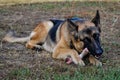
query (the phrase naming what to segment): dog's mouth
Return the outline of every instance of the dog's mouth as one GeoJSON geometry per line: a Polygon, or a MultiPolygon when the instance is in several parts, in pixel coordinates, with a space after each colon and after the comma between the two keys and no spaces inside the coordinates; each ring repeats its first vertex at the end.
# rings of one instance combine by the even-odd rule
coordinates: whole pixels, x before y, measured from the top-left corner
{"type": "Polygon", "coordinates": [[[95,58],[99,59],[101,56],[101,54],[92,54],[88,49],[89,54],[93,55],[95,58]]]}
{"type": "Polygon", "coordinates": [[[96,53],[93,51],[88,50],[89,54],[93,55],[95,58],[99,59],[100,58],[102,53],[96,53]]]}
{"type": "Polygon", "coordinates": [[[95,58],[99,59],[101,56],[102,55],[95,55],[95,58]]]}

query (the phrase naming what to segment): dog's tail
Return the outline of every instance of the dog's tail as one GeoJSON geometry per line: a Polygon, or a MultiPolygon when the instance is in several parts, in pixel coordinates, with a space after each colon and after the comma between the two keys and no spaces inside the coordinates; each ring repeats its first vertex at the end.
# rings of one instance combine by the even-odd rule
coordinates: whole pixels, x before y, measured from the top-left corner
{"type": "Polygon", "coordinates": [[[13,34],[15,34],[14,31],[9,31],[5,36],[3,39],[3,41],[12,42],[10,43],[19,42],[28,42],[26,41],[30,40],[30,36],[24,37],[17,37],[13,34]]]}

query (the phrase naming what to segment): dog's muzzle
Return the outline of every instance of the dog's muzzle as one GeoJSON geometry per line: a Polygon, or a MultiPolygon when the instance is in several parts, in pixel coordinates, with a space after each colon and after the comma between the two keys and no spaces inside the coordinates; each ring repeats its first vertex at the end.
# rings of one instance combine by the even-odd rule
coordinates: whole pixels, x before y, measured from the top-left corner
{"type": "Polygon", "coordinates": [[[96,58],[100,58],[101,54],[102,56],[103,51],[102,47],[101,49],[96,49],[95,52],[95,56],[96,58]]]}

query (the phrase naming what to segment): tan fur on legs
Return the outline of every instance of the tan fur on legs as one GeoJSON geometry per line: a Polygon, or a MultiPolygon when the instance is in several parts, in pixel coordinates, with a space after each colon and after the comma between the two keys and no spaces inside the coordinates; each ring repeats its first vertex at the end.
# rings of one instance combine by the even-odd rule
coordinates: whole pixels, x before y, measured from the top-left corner
{"type": "Polygon", "coordinates": [[[33,49],[34,47],[39,49],[43,49],[43,47],[39,45],[36,44],[38,43],[28,43],[30,42],[26,43],[26,47],[30,49],[33,49]]]}
{"type": "Polygon", "coordinates": [[[80,60],[78,53],[74,50],[70,49],[66,49],[62,48],[61,49],[57,49],[54,53],[53,51],[52,57],[56,59],[61,59],[65,60],[68,56],[70,56],[75,64],[79,64],[81,66],[85,66],[85,64],[81,58],[80,60]]]}
{"type": "Polygon", "coordinates": [[[55,59],[61,59],[65,60],[69,55],[72,59],[72,60],[75,64],[79,64],[81,66],[85,66],[85,64],[81,58],[79,56],[76,50],[72,49],[71,49],[68,47],[67,47],[66,43],[65,45],[63,41],[62,43],[62,39],[57,45],[53,52],[52,57],[55,59]],[[63,44],[64,44],[64,45],[63,46],[63,44]]]}
{"type": "Polygon", "coordinates": [[[42,46],[36,45],[39,43],[43,43],[45,40],[48,34],[49,28],[50,30],[52,26],[53,27],[52,23],[49,21],[45,21],[47,22],[41,22],[33,31],[30,36],[30,40],[26,43],[26,47],[32,49],[34,47],[40,48],[42,46]]]}
{"type": "Polygon", "coordinates": [[[90,54],[89,59],[90,63],[98,67],[98,66],[102,66],[102,63],[93,56],[91,55],[90,54]]]}

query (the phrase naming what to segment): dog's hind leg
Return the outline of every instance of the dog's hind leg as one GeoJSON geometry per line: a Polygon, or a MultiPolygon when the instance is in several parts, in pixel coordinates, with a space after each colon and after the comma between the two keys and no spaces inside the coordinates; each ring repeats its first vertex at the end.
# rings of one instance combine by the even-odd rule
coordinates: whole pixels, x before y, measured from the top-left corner
{"type": "Polygon", "coordinates": [[[41,49],[41,45],[37,45],[40,43],[44,43],[45,40],[47,36],[49,31],[53,25],[52,24],[50,21],[44,21],[46,22],[41,22],[33,31],[30,36],[30,40],[26,43],[26,47],[31,49],[36,48],[41,49]],[[50,26],[50,24],[51,24],[51,25],[50,26]]]}
{"type": "Polygon", "coordinates": [[[43,49],[42,45],[43,41],[42,43],[42,39],[41,41],[40,38],[41,37],[36,37],[36,38],[32,38],[26,43],[26,47],[30,49],[33,49],[38,51],[43,49]],[[39,38],[40,39],[36,39],[38,38],[39,38]],[[39,44],[40,42],[41,44],[39,44]]]}
{"type": "Polygon", "coordinates": [[[37,45],[37,43],[28,43],[27,42],[26,47],[34,50],[39,51],[45,49],[41,46],[43,45],[37,45]]]}

